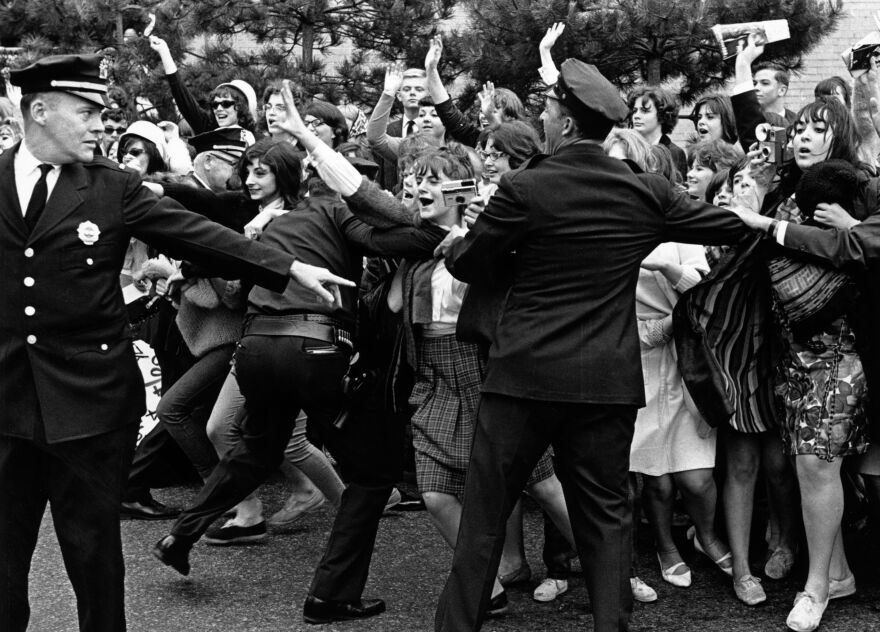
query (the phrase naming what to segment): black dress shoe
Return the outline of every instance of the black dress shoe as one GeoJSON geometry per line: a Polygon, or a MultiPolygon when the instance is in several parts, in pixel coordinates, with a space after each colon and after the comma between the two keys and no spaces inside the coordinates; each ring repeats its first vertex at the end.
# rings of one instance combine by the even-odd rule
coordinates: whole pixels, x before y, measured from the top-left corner
{"type": "Polygon", "coordinates": [[[303,617],[306,622],[312,624],[321,624],[331,622],[366,618],[385,612],[385,602],[380,599],[369,599],[352,602],[326,601],[309,595],[305,601],[303,609],[303,617]]]}
{"type": "Polygon", "coordinates": [[[486,611],[486,618],[490,619],[500,617],[506,614],[509,608],[509,602],[506,591],[503,591],[491,599],[490,603],[486,611]]]}
{"type": "Polygon", "coordinates": [[[186,577],[190,571],[190,563],[188,557],[192,545],[179,538],[172,535],[167,535],[156,544],[153,549],[153,555],[164,564],[173,568],[186,577]]]}
{"type": "Polygon", "coordinates": [[[151,498],[141,501],[137,501],[123,502],[121,506],[121,518],[126,519],[151,520],[164,520],[176,518],[181,512],[180,508],[170,507],[151,498]]]}

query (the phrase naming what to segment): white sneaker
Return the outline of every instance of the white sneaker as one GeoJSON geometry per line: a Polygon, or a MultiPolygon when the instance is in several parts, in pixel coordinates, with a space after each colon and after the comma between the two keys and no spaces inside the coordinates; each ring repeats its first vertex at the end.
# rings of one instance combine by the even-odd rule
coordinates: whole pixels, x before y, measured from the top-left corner
{"type": "Polygon", "coordinates": [[[657,592],[638,577],[631,577],[630,581],[633,598],[637,601],[644,603],[648,603],[656,601],[658,598],[657,592]]]}
{"type": "Polygon", "coordinates": [[[800,591],[797,595],[794,606],[787,617],[786,624],[790,629],[796,632],[812,632],[818,628],[821,622],[821,619],[828,604],[828,599],[821,603],[815,596],[810,593],[800,591]]]}
{"type": "Polygon", "coordinates": [[[533,599],[540,602],[549,602],[554,600],[559,596],[567,592],[569,588],[568,581],[563,579],[559,579],[547,578],[534,590],[533,599]]]}

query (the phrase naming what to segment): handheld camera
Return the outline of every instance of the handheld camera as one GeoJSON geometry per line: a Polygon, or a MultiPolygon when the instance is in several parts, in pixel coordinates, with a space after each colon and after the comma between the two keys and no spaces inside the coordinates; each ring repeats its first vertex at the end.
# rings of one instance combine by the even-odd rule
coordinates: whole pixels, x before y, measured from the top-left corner
{"type": "Polygon", "coordinates": [[[788,141],[786,129],[783,127],[775,127],[768,123],[762,123],[756,127],[755,132],[758,142],[759,150],[767,161],[780,165],[785,161],[792,159],[792,154],[788,147],[788,141]]]}
{"type": "Polygon", "coordinates": [[[476,180],[472,179],[456,180],[441,184],[441,191],[443,198],[443,203],[445,207],[451,207],[459,205],[467,204],[477,192],[477,187],[476,180]]]}

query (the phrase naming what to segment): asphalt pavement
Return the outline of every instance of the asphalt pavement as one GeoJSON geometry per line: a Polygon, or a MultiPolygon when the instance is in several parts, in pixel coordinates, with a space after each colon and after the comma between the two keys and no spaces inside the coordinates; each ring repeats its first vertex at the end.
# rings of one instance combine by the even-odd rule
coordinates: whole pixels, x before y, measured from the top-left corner
{"type": "MultiPolygon", "coordinates": [[[[153,559],[150,548],[169,530],[171,522],[123,521],[122,531],[127,573],[126,583],[128,626],[130,632],[344,632],[430,632],[434,611],[452,556],[425,512],[390,512],[382,521],[365,596],[385,598],[388,612],[369,620],[317,626],[304,624],[300,611],[332,522],[334,509],[324,505],[287,531],[272,533],[265,542],[251,546],[217,547],[200,543],[192,550],[192,573],[185,578],[153,559]]],[[[728,579],[705,558],[681,548],[693,571],[694,581],[689,589],[676,588],[661,580],[645,527],[639,537],[639,575],[660,593],[657,603],[634,605],[632,632],[785,632],[784,622],[796,592],[801,588],[806,569],[800,563],[792,578],[780,581],[763,580],[769,601],[753,609],[737,602],[728,579]]],[[[527,556],[534,575],[534,582],[510,589],[511,610],[506,617],[486,623],[485,632],[560,632],[593,630],[582,578],[572,579],[570,592],[551,604],[533,602],[530,594],[544,571],[541,559],[541,517],[536,507],[527,500],[525,511],[527,556]]],[[[76,632],[76,603],[64,570],[48,511],[29,577],[32,613],[30,630],[37,632],[76,632]]],[[[819,632],[880,632],[880,559],[862,543],[849,541],[847,553],[857,573],[858,593],[852,597],[830,603],[819,632]]],[[[182,487],[155,491],[156,499],[181,506],[194,497],[195,487],[182,487]]],[[[265,486],[261,495],[269,516],[284,500],[283,484],[277,481],[265,486]]]]}

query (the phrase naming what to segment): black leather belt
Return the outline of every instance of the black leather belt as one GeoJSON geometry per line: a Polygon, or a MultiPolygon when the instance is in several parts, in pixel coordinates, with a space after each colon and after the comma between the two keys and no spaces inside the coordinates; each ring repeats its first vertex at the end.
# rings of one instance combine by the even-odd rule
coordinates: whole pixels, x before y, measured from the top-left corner
{"type": "Polygon", "coordinates": [[[342,345],[353,351],[353,339],[351,333],[341,327],[339,321],[328,316],[320,314],[289,314],[291,315],[268,316],[259,315],[250,317],[245,328],[244,335],[283,336],[294,336],[314,339],[336,345],[342,345]]]}

